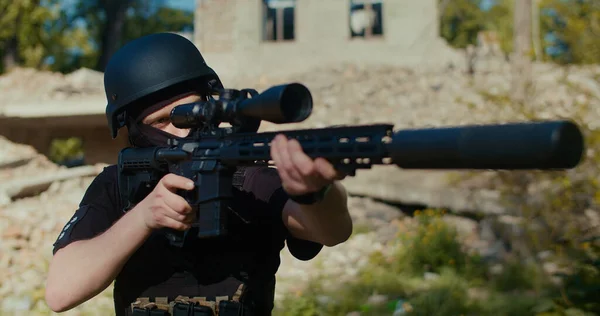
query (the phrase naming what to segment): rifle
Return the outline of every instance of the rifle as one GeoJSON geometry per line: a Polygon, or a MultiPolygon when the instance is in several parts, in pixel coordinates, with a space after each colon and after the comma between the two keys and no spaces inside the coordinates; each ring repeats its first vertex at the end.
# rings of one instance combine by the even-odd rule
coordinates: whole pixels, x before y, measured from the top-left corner
{"type": "MultiPolygon", "coordinates": [[[[190,134],[184,139],[171,138],[167,147],[133,148],[129,147],[120,151],[118,161],[120,196],[127,211],[147,195],[164,175],[171,172],[191,179],[196,183],[196,189],[182,194],[197,213],[197,222],[191,226],[198,228],[197,238],[206,238],[227,235],[228,200],[232,199],[232,183],[235,170],[241,166],[272,166],[269,143],[279,133],[298,140],[305,153],[311,158],[322,157],[350,176],[355,176],[357,169],[368,169],[375,165],[393,165],[405,169],[427,169],[556,170],[573,168],[580,163],[584,149],[583,135],[576,124],[567,120],[524,122],[500,124],[457,126],[415,129],[393,130],[392,124],[379,124],[352,126],[334,126],[326,128],[293,130],[257,133],[262,120],[280,124],[305,121],[312,112],[313,103],[310,91],[303,84],[291,83],[271,87],[260,94],[254,89],[225,89],[218,91],[218,99],[211,97],[207,100],[176,106],[170,113],[171,123],[178,128],[190,128],[190,134]],[[223,123],[229,123],[229,127],[219,127],[223,123]]],[[[173,246],[182,247],[186,234],[169,230],[165,233],[173,246]]]]}

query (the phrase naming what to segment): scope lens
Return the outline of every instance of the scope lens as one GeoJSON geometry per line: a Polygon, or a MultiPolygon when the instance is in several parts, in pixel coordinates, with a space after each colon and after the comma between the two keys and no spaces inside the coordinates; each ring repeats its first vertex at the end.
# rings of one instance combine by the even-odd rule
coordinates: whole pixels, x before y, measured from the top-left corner
{"type": "Polygon", "coordinates": [[[173,108],[170,114],[170,118],[172,123],[175,127],[184,129],[201,127],[204,123],[206,118],[204,117],[202,109],[203,109],[203,102],[195,102],[191,103],[179,105],[173,108]]]}
{"type": "Polygon", "coordinates": [[[312,113],[312,98],[309,90],[304,85],[293,83],[286,86],[281,95],[281,110],[284,117],[287,122],[300,122],[305,120],[312,113]]]}

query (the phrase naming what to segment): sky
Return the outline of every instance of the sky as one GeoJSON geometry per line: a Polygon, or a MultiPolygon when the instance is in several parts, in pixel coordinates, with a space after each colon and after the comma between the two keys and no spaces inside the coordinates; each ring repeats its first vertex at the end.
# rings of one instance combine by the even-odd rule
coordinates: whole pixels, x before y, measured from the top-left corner
{"type": "Polygon", "coordinates": [[[194,0],[166,0],[167,7],[168,6],[173,8],[182,9],[188,11],[193,11],[197,2],[194,0]]]}
{"type": "Polygon", "coordinates": [[[482,0],[481,3],[481,7],[484,11],[485,10],[489,9],[493,5],[495,1],[493,0],[482,0]]]}
{"type": "MultiPolygon", "coordinates": [[[[194,10],[196,1],[194,0],[166,0],[166,4],[171,7],[175,8],[182,9],[189,11],[193,11],[194,10]]],[[[78,0],[62,0],[63,5],[67,7],[72,6],[76,4],[78,0]]]]}

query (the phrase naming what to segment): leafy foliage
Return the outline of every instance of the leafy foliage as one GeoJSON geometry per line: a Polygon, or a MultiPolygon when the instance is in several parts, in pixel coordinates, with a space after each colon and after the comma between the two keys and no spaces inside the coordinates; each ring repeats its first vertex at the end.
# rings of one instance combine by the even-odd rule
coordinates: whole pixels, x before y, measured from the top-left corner
{"type": "Polygon", "coordinates": [[[462,246],[458,240],[456,230],[446,224],[441,218],[444,212],[428,209],[422,212],[416,211],[414,215],[419,224],[416,232],[412,232],[404,236],[404,242],[406,247],[400,249],[398,256],[404,258],[404,260],[396,260],[400,264],[396,266],[395,271],[411,271],[416,273],[431,272],[439,272],[445,267],[450,266],[462,271],[466,268],[467,262],[466,254],[463,251],[462,246]]]}
{"type": "MultiPolygon", "coordinates": [[[[531,23],[538,23],[540,27],[539,37],[533,40],[542,42],[543,48],[542,54],[545,60],[562,64],[581,64],[600,63],[600,2],[593,0],[536,0],[533,10],[537,10],[540,20],[531,23]]],[[[449,44],[457,48],[464,48],[469,45],[477,45],[477,34],[482,31],[491,31],[496,33],[503,52],[509,56],[513,49],[514,0],[497,0],[489,10],[483,12],[480,8],[481,1],[475,0],[449,1],[441,13],[440,29],[442,37],[447,40],[449,44]]]]}
{"type": "Polygon", "coordinates": [[[51,143],[49,153],[48,155],[50,160],[56,163],[61,164],[66,163],[66,164],[70,163],[74,160],[83,159],[84,154],[82,140],[76,137],[73,137],[65,139],[54,139],[51,143]]]}
{"type": "Polygon", "coordinates": [[[595,0],[542,0],[540,8],[543,13],[542,26],[542,33],[549,33],[553,39],[548,45],[555,46],[563,46],[564,50],[555,56],[548,56],[552,60],[564,64],[570,63],[581,64],[600,63],[600,2],[595,0]]]}
{"type": "Polygon", "coordinates": [[[503,52],[508,55],[513,51],[513,35],[514,27],[513,29],[514,17],[514,0],[497,0],[494,6],[491,7],[485,14],[485,29],[496,32],[498,39],[500,42],[500,46],[503,52]]]}
{"type": "Polygon", "coordinates": [[[457,48],[463,48],[476,43],[478,33],[484,29],[485,17],[481,9],[479,8],[480,0],[458,0],[456,1],[451,1],[446,7],[441,17],[441,35],[453,46],[457,48]]]}
{"type": "Polygon", "coordinates": [[[31,67],[39,67],[44,56],[44,48],[45,41],[43,40],[44,32],[42,27],[45,21],[51,19],[51,13],[49,9],[41,5],[40,0],[25,0],[19,1],[1,0],[0,5],[0,53],[3,58],[3,62],[0,66],[0,70],[4,71],[8,68],[20,65],[31,67]]]}
{"type": "Polygon", "coordinates": [[[150,9],[139,6],[134,9],[140,13],[136,14],[132,14],[125,22],[123,34],[123,44],[133,39],[140,37],[144,35],[162,31],[177,31],[190,30],[193,24],[193,13],[167,7],[159,7],[149,13],[141,13],[150,9]]]}
{"type": "Polygon", "coordinates": [[[12,66],[30,67],[67,73],[83,67],[102,71],[106,60],[116,49],[131,39],[158,32],[174,32],[193,30],[193,13],[177,9],[166,7],[163,1],[131,0],[124,1],[104,0],[78,0],[73,7],[64,7],[60,0],[28,0],[18,1],[0,0],[0,55],[4,62],[0,64],[0,74],[12,66]]]}

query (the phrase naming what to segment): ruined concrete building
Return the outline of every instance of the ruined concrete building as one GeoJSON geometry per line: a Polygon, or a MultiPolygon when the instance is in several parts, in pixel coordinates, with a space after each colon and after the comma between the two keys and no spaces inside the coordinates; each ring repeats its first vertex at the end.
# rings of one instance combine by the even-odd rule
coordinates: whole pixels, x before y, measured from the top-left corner
{"type": "Polygon", "coordinates": [[[254,0],[198,0],[195,14],[194,41],[211,65],[225,78],[241,75],[254,76],[266,73],[302,71],[330,63],[357,62],[364,64],[374,63],[390,65],[419,66],[429,65],[437,67],[463,61],[460,56],[439,35],[438,0],[254,0]]]}
{"type": "Polygon", "coordinates": [[[0,134],[12,142],[30,145],[38,152],[46,155],[50,153],[51,144],[55,140],[63,140],[73,137],[80,138],[85,155],[84,163],[88,164],[116,162],[118,151],[127,145],[127,131],[120,132],[118,139],[113,140],[110,136],[105,115],[106,99],[103,88],[103,73],[83,68],[69,74],[52,73],[30,69],[16,69],[0,77],[0,134]]]}

